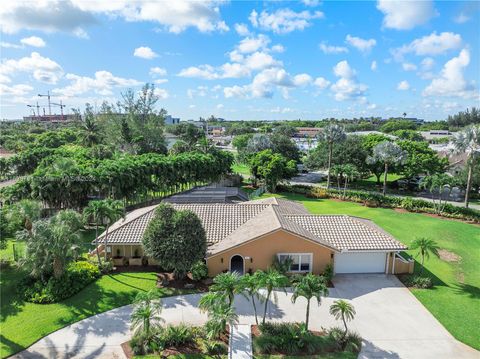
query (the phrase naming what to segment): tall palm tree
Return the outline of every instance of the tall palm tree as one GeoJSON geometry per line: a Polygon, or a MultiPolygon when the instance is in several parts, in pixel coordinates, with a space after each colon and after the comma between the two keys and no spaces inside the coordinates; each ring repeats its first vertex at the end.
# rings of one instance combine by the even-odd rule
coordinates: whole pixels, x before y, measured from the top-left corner
{"type": "Polygon", "coordinates": [[[457,133],[452,140],[452,143],[456,153],[465,153],[467,156],[467,167],[468,169],[466,190],[465,197],[465,207],[469,208],[468,207],[469,203],[469,194],[471,190],[473,177],[472,175],[474,166],[476,162],[480,156],[480,125],[472,125],[457,133]]]}
{"type": "Polygon", "coordinates": [[[104,242],[105,249],[104,254],[104,259],[107,260],[107,250],[106,250],[108,243],[108,232],[111,225],[118,220],[125,217],[125,210],[123,206],[123,202],[118,200],[106,199],[108,200],[104,200],[107,208],[105,219],[106,229],[105,231],[104,242]]]}
{"type": "Polygon", "coordinates": [[[255,318],[256,323],[258,326],[258,319],[255,298],[261,300],[262,298],[259,292],[260,288],[260,284],[259,277],[256,271],[253,275],[247,274],[240,278],[239,287],[239,291],[247,300],[251,301],[253,307],[255,318]]]}
{"type": "Polygon", "coordinates": [[[383,191],[383,195],[386,195],[387,179],[389,167],[394,165],[403,163],[407,157],[407,152],[403,150],[400,146],[395,143],[389,141],[385,141],[378,144],[373,148],[373,152],[372,156],[367,156],[367,163],[370,164],[381,163],[384,167],[384,176],[383,191]]]}
{"type": "MultiPolygon", "coordinates": [[[[96,200],[94,201],[90,201],[83,211],[84,220],[87,222],[93,222],[95,225],[95,237],[96,253],[98,261],[99,266],[101,266],[101,263],[99,251],[98,234],[98,230],[100,226],[104,225],[105,219],[109,217],[110,212],[110,208],[106,201],[96,200]]],[[[103,249],[106,251],[106,248],[103,249]]]]}
{"type": "Polygon", "coordinates": [[[310,311],[310,302],[312,298],[316,298],[318,305],[320,305],[322,296],[328,296],[328,290],[327,286],[323,277],[317,276],[311,273],[309,273],[300,278],[294,285],[294,291],[291,299],[294,304],[299,297],[305,297],[307,301],[306,315],[305,324],[306,330],[308,330],[309,317],[310,311]]]}
{"type": "Polygon", "coordinates": [[[356,314],[354,306],[348,302],[344,300],[340,299],[335,301],[330,307],[330,314],[334,316],[336,320],[342,319],[345,329],[345,331],[342,340],[345,338],[348,332],[347,321],[353,320],[356,314]]]}
{"type": "Polygon", "coordinates": [[[439,257],[439,251],[438,253],[439,248],[437,244],[434,240],[425,237],[416,238],[411,244],[410,247],[411,250],[418,250],[417,256],[419,255],[422,257],[421,262],[421,269],[420,274],[422,274],[424,269],[424,260],[430,258],[430,253],[438,257],[439,257]]]}
{"type": "Polygon", "coordinates": [[[233,272],[228,272],[219,274],[213,279],[213,283],[210,289],[213,292],[218,292],[223,293],[228,300],[228,306],[232,306],[235,294],[239,292],[239,283],[240,277],[237,273],[233,272]]]}
{"type": "Polygon", "coordinates": [[[346,194],[347,186],[349,181],[352,181],[360,177],[360,173],[357,169],[357,167],[351,164],[345,164],[344,166],[343,164],[344,180],[344,184],[343,195],[345,198],[346,194]]]}
{"type": "Polygon", "coordinates": [[[330,186],[330,175],[334,143],[343,142],[346,138],[346,134],[343,126],[335,124],[330,124],[323,128],[323,129],[319,136],[319,139],[325,141],[328,145],[328,163],[327,186],[327,190],[330,186]]]}
{"type": "MultiPolygon", "coordinates": [[[[258,275],[259,286],[266,289],[267,292],[265,297],[264,310],[262,322],[263,324],[265,323],[268,304],[272,294],[273,290],[277,288],[281,288],[284,289],[288,284],[288,278],[284,275],[277,271],[273,269],[268,269],[266,272],[262,271],[257,271],[258,275]]],[[[275,292],[273,298],[276,303],[277,297],[275,292]]]]}

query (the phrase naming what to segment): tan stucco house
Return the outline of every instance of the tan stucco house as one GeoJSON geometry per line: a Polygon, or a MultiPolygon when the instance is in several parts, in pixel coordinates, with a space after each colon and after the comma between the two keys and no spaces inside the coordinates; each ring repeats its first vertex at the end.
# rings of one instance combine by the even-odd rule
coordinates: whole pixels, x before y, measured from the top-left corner
{"type": "MultiPolygon", "coordinates": [[[[343,215],[311,215],[300,203],[277,198],[268,198],[237,203],[219,203],[171,204],[177,209],[194,211],[201,220],[207,235],[208,247],[206,261],[210,276],[227,271],[235,271],[241,274],[270,267],[275,256],[279,259],[291,258],[293,262],[290,269],[294,273],[312,272],[316,274],[322,273],[328,264],[333,265],[335,273],[398,273],[412,271],[413,263],[405,260],[399,255],[406,247],[371,221],[361,218],[343,215]]],[[[124,264],[132,257],[143,257],[141,241],[145,230],[154,213],[156,205],[131,211],[125,218],[115,223],[109,230],[107,252],[112,257],[119,256],[124,257],[124,264]]],[[[145,257],[143,263],[158,264],[145,257]]],[[[98,239],[103,243],[105,232],[98,239]]]]}

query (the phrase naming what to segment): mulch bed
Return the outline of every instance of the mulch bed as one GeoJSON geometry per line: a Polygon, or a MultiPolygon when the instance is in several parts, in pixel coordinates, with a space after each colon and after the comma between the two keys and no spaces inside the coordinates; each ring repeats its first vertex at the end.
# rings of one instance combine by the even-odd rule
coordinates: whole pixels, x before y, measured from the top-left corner
{"type": "Polygon", "coordinates": [[[172,272],[165,272],[159,271],[161,272],[157,272],[157,287],[160,288],[188,289],[194,289],[201,292],[207,292],[211,284],[211,280],[195,281],[191,278],[190,272],[184,279],[179,280],[175,278],[172,272]],[[168,284],[163,284],[167,281],[168,284]]]}

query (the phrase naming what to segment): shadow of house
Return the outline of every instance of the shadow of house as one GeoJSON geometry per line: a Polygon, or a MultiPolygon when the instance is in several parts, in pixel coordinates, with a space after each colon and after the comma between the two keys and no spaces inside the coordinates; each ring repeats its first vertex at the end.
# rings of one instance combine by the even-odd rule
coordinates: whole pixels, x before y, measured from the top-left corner
{"type": "Polygon", "coordinates": [[[362,348],[358,356],[358,359],[400,359],[400,355],[392,351],[382,349],[369,341],[363,339],[362,344],[362,348]]]}

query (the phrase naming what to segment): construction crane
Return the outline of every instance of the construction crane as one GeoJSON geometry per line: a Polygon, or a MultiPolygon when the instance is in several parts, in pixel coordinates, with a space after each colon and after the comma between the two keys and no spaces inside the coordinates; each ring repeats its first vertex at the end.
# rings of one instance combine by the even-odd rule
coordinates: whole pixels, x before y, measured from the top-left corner
{"type": "Polygon", "coordinates": [[[44,94],[38,94],[39,97],[47,97],[48,99],[48,105],[49,111],[49,115],[51,115],[51,103],[50,99],[51,99],[50,93],[48,90],[46,95],[44,94]]]}
{"type": "Polygon", "coordinates": [[[67,106],[63,104],[61,99],[60,102],[61,103],[51,103],[51,105],[59,106],[60,107],[62,118],[63,116],[63,108],[67,106]]]}

